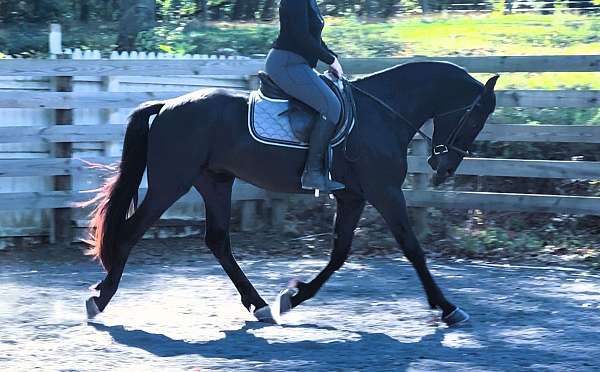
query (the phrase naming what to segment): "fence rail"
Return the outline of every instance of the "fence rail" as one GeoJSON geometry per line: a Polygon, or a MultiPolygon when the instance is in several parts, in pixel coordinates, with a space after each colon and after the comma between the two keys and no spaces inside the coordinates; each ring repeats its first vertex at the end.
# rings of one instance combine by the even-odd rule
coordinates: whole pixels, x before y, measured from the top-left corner
{"type": "MultiPolygon", "coordinates": [[[[487,124],[479,135],[477,141],[531,142],[583,143],[600,143],[600,126],[582,125],[547,125],[515,124],[487,124]]],[[[58,126],[11,126],[1,127],[0,136],[0,143],[44,143],[67,142],[96,142],[117,141],[122,139],[126,129],[124,124],[113,124],[109,125],[80,125],[58,126]]],[[[415,140],[421,140],[420,135],[416,135],[415,140]]]]}
{"type": "MultiPolygon", "coordinates": [[[[61,114],[53,118],[53,125],[21,125],[9,117],[1,121],[0,146],[23,145],[26,150],[11,154],[10,158],[0,159],[0,181],[20,177],[51,177],[55,180],[77,180],[83,177],[96,177],[98,173],[88,168],[89,163],[108,164],[116,162],[119,158],[106,153],[106,143],[120,143],[126,128],[111,116],[120,109],[129,109],[147,100],[164,99],[188,93],[193,87],[212,86],[245,89],[253,88],[253,74],[263,67],[263,60],[241,59],[205,59],[196,57],[187,59],[114,59],[0,60],[0,113],[7,109],[54,111],[61,114]],[[79,90],[63,92],[56,91],[56,81],[65,81],[65,76],[71,84],[102,84],[102,91],[79,90]],[[74,111],[97,111],[102,118],[100,125],[71,119],[74,111]],[[68,149],[75,148],[83,153],[61,158],[48,151],[51,147],[68,149]]],[[[426,180],[431,171],[426,161],[426,149],[420,136],[416,136],[412,154],[408,159],[409,172],[416,174],[415,188],[406,191],[408,205],[413,207],[468,208],[600,215],[600,197],[429,190],[426,180]]],[[[365,74],[410,61],[443,60],[458,64],[473,72],[600,72],[600,55],[581,56],[435,57],[348,59],[344,61],[345,68],[351,74],[365,74]]],[[[600,162],[585,161],[466,158],[456,173],[461,175],[566,179],[600,179],[600,162]]],[[[563,125],[487,124],[477,141],[576,143],[600,144],[600,126],[563,123],[563,125]]],[[[586,109],[599,107],[600,91],[590,90],[502,90],[497,92],[497,106],[535,108],[564,107],[586,109]]],[[[55,188],[37,192],[0,192],[0,211],[52,209],[61,210],[72,207],[72,203],[86,200],[91,195],[72,189],[62,190],[55,188]]],[[[279,200],[284,197],[243,183],[235,183],[234,200],[249,202],[242,215],[252,220],[256,200],[279,200]]],[[[181,203],[199,203],[201,199],[192,192],[183,197],[181,203]]],[[[24,228],[24,232],[37,230],[24,228]]],[[[82,218],[72,218],[76,222],[82,218]]]]}
{"type": "MultiPolygon", "coordinates": [[[[514,159],[465,158],[456,173],[460,175],[494,176],[499,177],[555,178],[562,179],[592,179],[600,177],[600,162],[579,161],[532,160],[514,159]]],[[[53,176],[73,175],[79,172],[94,172],[107,173],[102,169],[91,167],[90,164],[108,165],[118,163],[119,157],[86,157],[85,159],[71,158],[54,158],[0,159],[0,177],[53,176]]],[[[408,172],[432,174],[424,156],[408,156],[408,172]]]]}
{"type": "MultiPolygon", "coordinates": [[[[190,93],[188,91],[158,92],[50,92],[12,91],[10,92],[0,92],[0,108],[31,108],[54,109],[107,109],[132,108],[146,101],[153,100],[163,100],[190,93]]],[[[552,91],[534,90],[496,90],[497,105],[501,107],[524,107],[547,108],[556,107],[589,108],[597,107],[600,102],[600,91],[593,90],[581,91],[556,90],[552,91]]]]}
{"type": "MultiPolygon", "coordinates": [[[[170,75],[253,75],[264,66],[264,61],[259,59],[236,60],[232,59],[158,59],[98,60],[92,59],[54,60],[8,59],[0,63],[0,76],[105,76],[162,76],[166,73],[170,75]]],[[[392,58],[355,58],[343,60],[345,69],[352,74],[367,74],[407,62],[435,60],[447,61],[462,66],[473,73],[488,72],[600,72],[600,55],[570,56],[467,56],[463,57],[451,56],[429,57],[423,56],[392,58]]]]}

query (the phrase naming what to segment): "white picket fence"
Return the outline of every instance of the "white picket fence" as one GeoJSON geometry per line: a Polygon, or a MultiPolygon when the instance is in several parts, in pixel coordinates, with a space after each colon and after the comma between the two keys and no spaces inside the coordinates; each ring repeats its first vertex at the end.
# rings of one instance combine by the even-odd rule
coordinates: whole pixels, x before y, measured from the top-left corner
{"type": "MultiPolygon", "coordinates": [[[[176,54],[160,52],[130,51],[124,51],[120,52],[116,51],[112,51],[108,57],[108,59],[115,60],[132,59],[137,60],[142,59],[146,59],[150,60],[155,59],[167,59],[190,60],[206,59],[229,60],[248,60],[250,57],[234,55],[224,55],[214,54],[210,55],[192,54],[176,54]]],[[[61,54],[68,55],[73,59],[103,59],[102,53],[98,50],[82,50],[78,48],[73,49],[65,48],[61,54]]]]}

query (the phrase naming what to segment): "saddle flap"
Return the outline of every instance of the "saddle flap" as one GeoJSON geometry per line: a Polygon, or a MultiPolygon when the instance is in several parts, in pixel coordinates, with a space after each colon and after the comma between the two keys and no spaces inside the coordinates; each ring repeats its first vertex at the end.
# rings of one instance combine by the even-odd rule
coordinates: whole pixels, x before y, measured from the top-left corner
{"type": "MultiPolygon", "coordinates": [[[[261,83],[260,90],[252,92],[249,101],[249,129],[253,137],[261,143],[300,148],[306,148],[310,135],[311,130],[315,122],[317,112],[307,105],[283,92],[264,71],[259,71],[259,78],[261,83]]],[[[320,74],[320,78],[331,88],[342,104],[342,108],[336,133],[332,141],[334,146],[340,144],[353,128],[355,122],[354,111],[354,102],[351,89],[344,81],[340,81],[336,84],[327,74],[320,74]]]]}
{"type": "Polygon", "coordinates": [[[309,142],[310,133],[315,122],[316,121],[317,113],[310,108],[307,110],[304,104],[299,105],[296,102],[290,101],[289,106],[288,113],[291,130],[293,131],[295,137],[302,142],[307,143],[309,142]]]}

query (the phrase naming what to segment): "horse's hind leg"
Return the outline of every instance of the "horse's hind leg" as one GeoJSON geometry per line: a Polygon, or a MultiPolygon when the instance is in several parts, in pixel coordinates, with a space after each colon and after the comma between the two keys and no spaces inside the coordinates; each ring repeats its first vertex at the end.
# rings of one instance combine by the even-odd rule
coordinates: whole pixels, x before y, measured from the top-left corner
{"type": "Polygon", "coordinates": [[[194,183],[194,187],[200,192],[204,199],[206,211],[206,225],[205,242],[225,271],[240,294],[242,303],[250,312],[254,306],[254,314],[260,321],[273,322],[268,305],[260,296],[239,266],[231,250],[229,230],[231,211],[231,196],[234,177],[224,176],[213,176],[205,174],[194,183]]]}
{"type": "Polygon", "coordinates": [[[118,288],[127,260],[133,247],[141,238],[148,228],[152,226],[160,217],[183,193],[166,190],[162,187],[158,193],[154,188],[149,188],[147,196],[131,218],[125,221],[122,229],[118,237],[119,244],[118,248],[119,252],[119,258],[111,268],[104,280],[97,284],[94,289],[100,291],[99,297],[91,297],[86,303],[88,314],[90,318],[103,311],[116,292],[118,288]]]}

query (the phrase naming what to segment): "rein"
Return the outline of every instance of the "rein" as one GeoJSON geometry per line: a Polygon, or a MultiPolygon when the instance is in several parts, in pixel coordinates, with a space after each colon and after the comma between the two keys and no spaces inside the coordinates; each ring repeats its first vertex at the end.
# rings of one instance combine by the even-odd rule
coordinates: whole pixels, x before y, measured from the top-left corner
{"type": "Polygon", "coordinates": [[[348,84],[359,92],[375,101],[391,113],[402,120],[423,137],[428,142],[432,149],[434,155],[438,155],[449,152],[449,148],[465,156],[471,155],[471,153],[454,146],[454,142],[456,139],[458,133],[462,128],[470,115],[471,111],[479,102],[481,98],[481,94],[477,96],[475,100],[470,104],[466,106],[451,110],[435,116],[434,117],[440,117],[464,110],[466,110],[460,120],[458,125],[454,128],[445,144],[437,145],[433,146],[433,139],[426,134],[417,126],[400,113],[391,107],[381,99],[366,91],[344,78],[348,84]]]}

